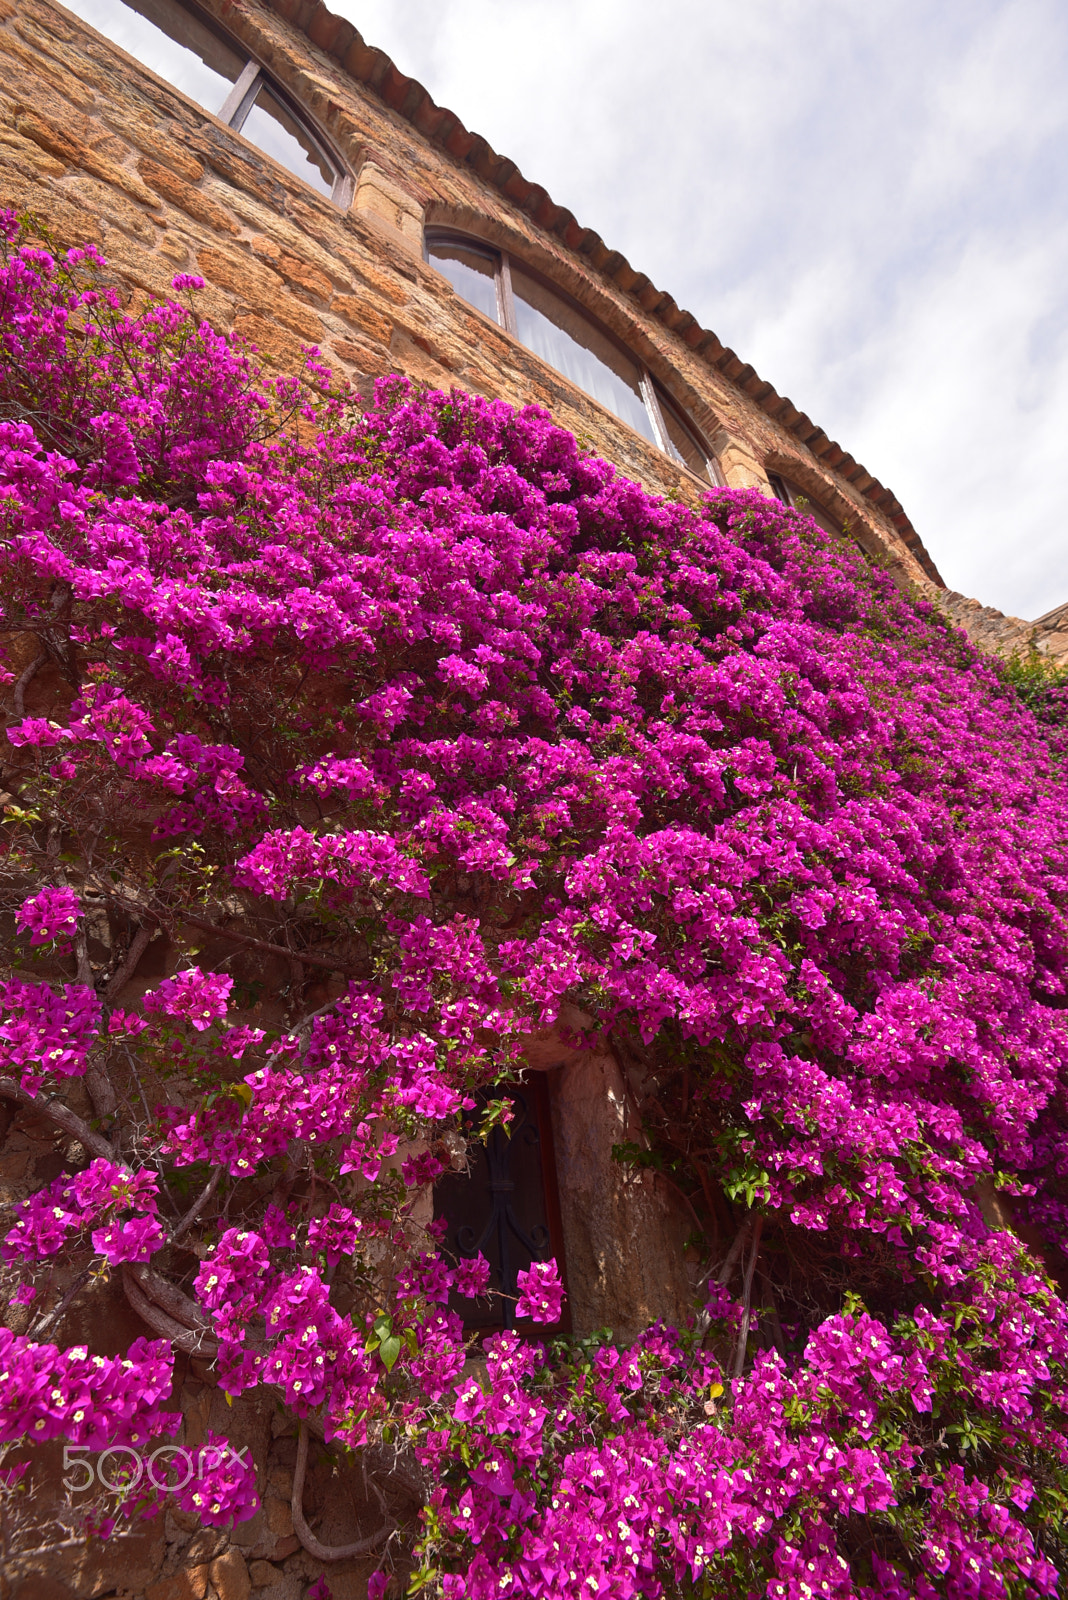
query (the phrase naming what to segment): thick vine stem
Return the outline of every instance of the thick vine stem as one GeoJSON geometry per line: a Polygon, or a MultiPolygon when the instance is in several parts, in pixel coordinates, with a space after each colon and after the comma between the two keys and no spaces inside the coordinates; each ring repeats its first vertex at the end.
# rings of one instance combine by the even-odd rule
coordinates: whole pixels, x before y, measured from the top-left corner
{"type": "Polygon", "coordinates": [[[12,1100],[38,1113],[81,1142],[86,1149],[98,1157],[109,1160],[113,1159],[114,1151],[108,1140],[93,1131],[81,1118],[57,1101],[43,1101],[31,1094],[9,1077],[0,1077],[0,1097],[12,1100]]]}
{"type": "Polygon", "coordinates": [[[294,1530],[305,1550],[317,1559],[326,1562],[335,1562],[368,1554],[380,1547],[394,1530],[395,1524],[387,1521],[374,1533],[362,1539],[343,1546],[325,1546],[310,1531],[304,1516],[302,1501],[307,1464],[309,1432],[307,1422],[301,1422],[300,1426],[296,1464],[294,1473],[291,1509],[294,1530]]]}
{"type": "Polygon", "coordinates": [[[326,957],[307,951],[296,952],[280,945],[231,930],[194,916],[185,911],[176,914],[175,920],[224,939],[271,954],[283,957],[288,961],[294,960],[305,965],[312,965],[349,976],[357,976],[357,969],[345,961],[326,957]]]}
{"type": "Polygon", "coordinates": [[[366,1463],[380,1477],[393,1480],[397,1486],[417,1501],[425,1500],[428,1490],[426,1477],[412,1455],[384,1445],[364,1446],[361,1453],[366,1463]]]}
{"type": "Polygon", "coordinates": [[[153,1303],[185,1328],[197,1333],[205,1331],[207,1324],[200,1307],[173,1284],[150,1266],[142,1263],[125,1263],[123,1269],[136,1283],[141,1292],[153,1303]]]}
{"type": "Polygon", "coordinates": [[[47,659],[47,652],[42,649],[36,657],[30,661],[19,676],[14,686],[13,699],[15,713],[20,719],[26,716],[24,701],[25,691],[34,676],[47,659]]]}
{"type": "Polygon", "coordinates": [[[168,1340],[183,1353],[205,1359],[212,1359],[218,1355],[218,1343],[201,1331],[194,1331],[185,1327],[148,1299],[134,1276],[134,1269],[127,1263],[122,1270],[123,1287],[128,1302],[140,1318],[159,1335],[168,1340]]]}
{"type": "Polygon", "coordinates": [[[743,1313],[732,1362],[731,1377],[736,1379],[741,1377],[744,1369],[746,1350],[751,1317],[751,1296],[753,1279],[759,1250],[763,1225],[763,1216],[757,1216],[752,1232],[752,1242],[743,1280],[743,1313]]]}
{"type": "Polygon", "coordinates": [[[146,923],[140,926],[132,941],[123,962],[107,984],[103,996],[104,1003],[108,1004],[116,998],[126,984],[132,977],[147,947],[157,932],[156,926],[146,923]]]}
{"type": "MultiPolygon", "coordinates": [[[[752,1230],[754,1218],[752,1212],[746,1217],[738,1231],[723,1262],[715,1276],[715,1282],[721,1287],[726,1287],[729,1283],[752,1230]]],[[[707,1337],[711,1320],[706,1310],[702,1311],[697,1319],[696,1328],[703,1338],[707,1337]]],[[[711,1272],[703,1282],[711,1281],[711,1272]]]]}
{"type": "Polygon", "coordinates": [[[92,1274],[92,1267],[88,1267],[81,1272],[60,1300],[53,1310],[42,1316],[29,1330],[26,1337],[30,1340],[39,1339],[53,1323],[59,1320],[92,1274]]]}

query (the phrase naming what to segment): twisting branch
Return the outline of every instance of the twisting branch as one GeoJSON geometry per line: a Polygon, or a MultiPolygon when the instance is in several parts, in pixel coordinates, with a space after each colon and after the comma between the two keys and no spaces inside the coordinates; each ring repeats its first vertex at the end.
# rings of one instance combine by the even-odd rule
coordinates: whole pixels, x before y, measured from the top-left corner
{"type": "Polygon", "coordinates": [[[128,1274],[142,1294],[181,1326],[195,1333],[202,1333],[208,1326],[199,1305],[150,1266],[142,1263],[129,1263],[124,1266],[124,1275],[128,1274]]]}
{"type": "Polygon", "coordinates": [[[738,1232],[716,1277],[716,1282],[722,1287],[726,1287],[729,1283],[736,1264],[742,1253],[754,1224],[754,1216],[750,1213],[746,1218],[738,1232]]]}
{"type": "Polygon", "coordinates": [[[351,976],[357,976],[356,969],[350,964],[335,958],[319,956],[307,951],[294,951],[286,947],[218,926],[208,921],[196,917],[183,910],[175,914],[175,920],[197,928],[226,940],[282,957],[288,962],[295,960],[306,965],[312,965],[351,976]]]}
{"type": "Polygon", "coordinates": [[[302,1504],[308,1452],[308,1426],[306,1420],[300,1423],[297,1457],[293,1482],[291,1513],[295,1533],[308,1553],[320,1561],[333,1562],[368,1554],[380,1547],[395,1529],[395,1523],[388,1521],[374,1533],[362,1539],[343,1546],[327,1546],[322,1544],[310,1530],[305,1519],[302,1504]]]}
{"type": "Polygon", "coordinates": [[[193,1204],[172,1230],[169,1242],[173,1243],[179,1239],[198,1218],[217,1190],[221,1177],[222,1167],[216,1166],[208,1183],[193,1204]]]}
{"type": "Polygon", "coordinates": [[[147,947],[154,937],[157,930],[154,924],[144,923],[139,928],[132,941],[123,962],[107,983],[102,999],[106,1005],[117,997],[128,981],[132,978],[147,947]]]}
{"type": "Polygon", "coordinates": [[[218,1343],[201,1331],[193,1331],[183,1326],[147,1298],[134,1277],[132,1269],[128,1264],[123,1266],[122,1275],[123,1285],[127,1300],[139,1317],[158,1334],[184,1353],[206,1359],[211,1359],[218,1355],[218,1343]]]}
{"type": "Polygon", "coordinates": [[[751,1298],[752,1286],[763,1226],[763,1215],[757,1217],[753,1231],[752,1242],[744,1276],[743,1291],[743,1312],[732,1363],[731,1377],[735,1379],[740,1378],[743,1372],[749,1331],[751,1320],[751,1298]]]}
{"type": "Polygon", "coordinates": [[[13,698],[15,713],[19,718],[25,718],[25,710],[24,697],[26,689],[37,672],[47,659],[47,652],[42,649],[38,654],[23,670],[16,681],[13,692],[13,698]]]}
{"type": "Polygon", "coordinates": [[[11,1078],[0,1077],[0,1097],[11,1100],[38,1113],[79,1141],[96,1156],[110,1160],[114,1157],[113,1147],[107,1139],[96,1133],[78,1116],[57,1100],[41,1100],[24,1089],[11,1078]]]}
{"type": "Polygon", "coordinates": [[[81,1272],[51,1312],[44,1315],[30,1328],[26,1336],[30,1340],[37,1339],[56,1321],[60,1318],[89,1278],[93,1270],[91,1265],[81,1272]]]}

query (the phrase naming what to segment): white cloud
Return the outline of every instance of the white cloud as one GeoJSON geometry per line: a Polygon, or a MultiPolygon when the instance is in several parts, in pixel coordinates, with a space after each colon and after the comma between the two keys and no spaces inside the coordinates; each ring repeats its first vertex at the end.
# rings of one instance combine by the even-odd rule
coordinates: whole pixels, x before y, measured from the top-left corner
{"type": "Polygon", "coordinates": [[[1063,558],[1063,438],[1068,430],[1068,234],[1062,203],[1068,124],[1068,8],[1046,0],[786,0],[662,0],[657,10],[631,0],[331,0],[376,45],[654,279],[838,439],[898,494],[949,584],[1010,612],[1033,617],[1068,598],[1068,563],[1063,558]]]}

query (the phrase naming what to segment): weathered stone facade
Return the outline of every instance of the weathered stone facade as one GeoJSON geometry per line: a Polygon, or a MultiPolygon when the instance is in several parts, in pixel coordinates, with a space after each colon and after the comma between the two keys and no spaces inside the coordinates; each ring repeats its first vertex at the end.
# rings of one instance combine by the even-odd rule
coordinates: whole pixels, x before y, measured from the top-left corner
{"type": "Polygon", "coordinates": [[[938,577],[895,497],[721,343],[492,151],[322,6],[287,0],[268,5],[211,0],[208,7],[266,66],[328,134],[355,177],[354,201],[346,214],[49,0],[0,0],[0,136],[6,201],[39,213],[64,244],[92,239],[106,252],[119,278],[138,291],[164,294],[175,271],[197,272],[207,280],[201,309],[216,324],[236,328],[281,366],[299,365],[301,345],[317,344],[337,369],[362,378],[397,370],[428,382],[549,406],[560,422],[658,493],[692,498],[698,485],[685,471],[461,300],[422,254],[423,226],[444,223],[505,247],[558,284],[631,349],[703,431],[729,484],[767,489],[767,473],[782,473],[906,578],[938,577]]]}
{"type": "Polygon", "coordinates": [[[927,583],[922,590],[954,625],[962,629],[976,647],[990,654],[1005,658],[1016,656],[1027,657],[1033,651],[1058,667],[1068,664],[1068,602],[1032,622],[1006,615],[992,607],[983,606],[979,601],[927,583]]]}
{"type": "MultiPolygon", "coordinates": [[[[433,224],[465,231],[530,264],[621,340],[704,434],[727,484],[770,492],[769,473],[784,479],[904,581],[926,588],[981,643],[968,603],[945,593],[933,564],[893,495],[714,336],[495,153],[315,0],[201,0],[325,131],[352,175],[351,204],[342,210],[51,0],[0,0],[0,202],[36,214],[62,245],[93,242],[106,254],[116,278],[134,296],[165,295],[177,271],[203,276],[198,309],[218,327],[237,330],[280,369],[297,369],[309,344],[363,387],[387,372],[549,408],[563,426],[657,493],[694,502],[705,485],[467,303],[424,257],[424,229],[433,224]]],[[[613,1163],[612,1145],[640,1137],[637,1086],[613,1057],[573,1049],[553,1035],[532,1044],[528,1064],[551,1074],[556,1148],[574,1328],[581,1333],[608,1324],[625,1337],[654,1317],[678,1318],[689,1293],[683,1246],[691,1221],[665,1181],[613,1163]]],[[[301,1552],[289,1508],[296,1445],[253,1405],[227,1407],[206,1370],[183,1358],[175,1396],[192,1446],[212,1427],[250,1450],[262,1468],[263,1508],[229,1540],[172,1516],[111,1544],[36,1552],[0,1573],[0,1600],[88,1600],[112,1594],[135,1600],[297,1600],[319,1568],[301,1552]]],[[[59,1171],[53,1129],[0,1107],[0,1181],[12,1199],[59,1171]]],[[[365,1517],[363,1481],[324,1462],[313,1469],[304,1501],[324,1540],[340,1542],[365,1517]]],[[[143,1328],[114,1285],[72,1304],[64,1337],[82,1337],[102,1353],[119,1353],[143,1328]]],[[[336,1600],[364,1595],[367,1566],[346,1561],[330,1574],[336,1600]]],[[[1057,658],[1066,653],[1068,629],[1061,609],[1037,645],[1057,658]]],[[[41,1466],[41,1495],[62,1476],[58,1450],[41,1466]]]]}

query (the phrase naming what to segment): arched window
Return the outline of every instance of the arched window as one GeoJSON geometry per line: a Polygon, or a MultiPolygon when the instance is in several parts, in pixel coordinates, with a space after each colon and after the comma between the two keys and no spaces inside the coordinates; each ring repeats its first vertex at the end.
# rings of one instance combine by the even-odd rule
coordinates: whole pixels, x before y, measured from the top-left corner
{"type": "Polygon", "coordinates": [[[636,358],[567,295],[527,265],[482,242],[444,230],[429,230],[426,237],[427,258],[467,302],[503,327],[550,366],[671,457],[709,483],[721,482],[713,455],[693,425],[636,358]]]}
{"type": "Polygon", "coordinates": [[[838,534],[842,533],[842,527],[814,500],[789,480],[785,479],[780,474],[768,473],[768,481],[774,495],[781,503],[811,517],[827,532],[838,534]]]}
{"type": "Polygon", "coordinates": [[[219,28],[215,21],[186,0],[63,0],[67,8],[236,131],[305,182],[342,206],[351,199],[352,182],[341,162],[281,88],[244,47],[219,28]]]}

